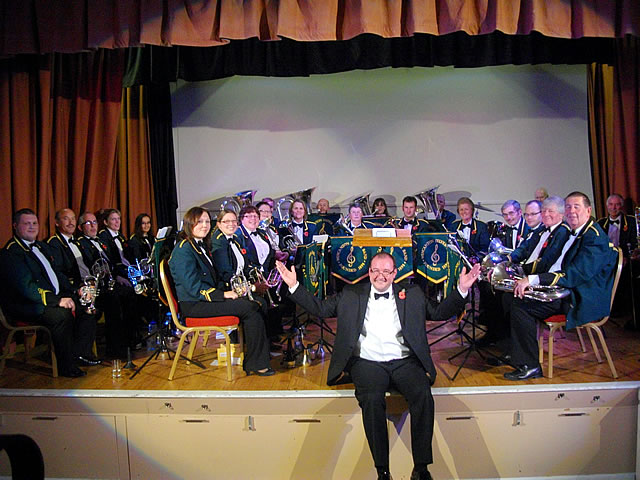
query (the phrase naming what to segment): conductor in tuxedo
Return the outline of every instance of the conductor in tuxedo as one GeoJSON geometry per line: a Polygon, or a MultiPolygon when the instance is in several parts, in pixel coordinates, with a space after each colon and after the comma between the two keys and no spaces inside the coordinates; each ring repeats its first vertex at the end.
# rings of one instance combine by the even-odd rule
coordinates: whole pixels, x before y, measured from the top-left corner
{"type": "Polygon", "coordinates": [[[298,283],[294,269],[287,270],[281,262],[277,262],[277,267],[291,293],[291,299],[313,315],[324,318],[337,317],[337,331],[327,380],[327,384],[347,383],[349,376],[355,385],[355,394],[363,413],[363,424],[379,479],[389,479],[389,449],[386,413],[385,392],[394,387],[407,399],[411,419],[411,440],[414,463],[411,479],[431,479],[427,466],[433,462],[431,446],[434,418],[434,404],[430,389],[435,380],[436,372],[430,354],[425,327],[426,319],[445,320],[463,311],[468,290],[479,275],[480,266],[476,265],[470,272],[463,271],[460,276],[458,287],[437,307],[429,303],[420,288],[415,285],[402,286],[393,284],[397,271],[393,257],[384,251],[372,257],[369,272],[370,284],[347,285],[339,294],[323,300],[313,296],[298,283]]]}

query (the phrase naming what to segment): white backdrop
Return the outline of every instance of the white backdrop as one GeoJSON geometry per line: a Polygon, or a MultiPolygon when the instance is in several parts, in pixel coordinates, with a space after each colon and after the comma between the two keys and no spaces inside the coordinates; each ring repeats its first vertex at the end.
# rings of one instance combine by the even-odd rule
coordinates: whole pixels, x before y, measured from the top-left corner
{"type": "MultiPolygon", "coordinates": [[[[235,77],[219,80],[193,83],[181,82],[173,86],[172,100],[180,217],[187,209],[242,190],[258,189],[257,198],[278,196],[316,186],[313,201],[326,196],[333,205],[372,191],[371,199],[383,195],[391,205],[405,196],[438,185],[451,207],[462,194],[471,194],[472,199],[498,211],[504,200],[513,198],[525,203],[539,186],[546,186],[551,193],[562,195],[579,189],[592,196],[587,133],[586,70],[584,66],[527,65],[465,69],[443,68],[383,69],[298,78],[235,77]]],[[[495,215],[483,213],[481,219],[496,219],[495,215]]]]}

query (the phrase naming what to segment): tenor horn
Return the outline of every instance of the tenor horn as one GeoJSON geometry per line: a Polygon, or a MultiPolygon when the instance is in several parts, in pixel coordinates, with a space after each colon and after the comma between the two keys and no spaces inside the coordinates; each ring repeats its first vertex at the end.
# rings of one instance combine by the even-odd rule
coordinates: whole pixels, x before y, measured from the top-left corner
{"type": "Polygon", "coordinates": [[[248,190],[244,191],[238,192],[222,202],[220,208],[221,211],[225,210],[231,210],[238,216],[240,211],[243,207],[248,206],[253,204],[253,198],[257,190],[248,190]]]}
{"type": "Polygon", "coordinates": [[[437,203],[436,192],[440,185],[434,187],[415,194],[416,197],[423,203],[424,213],[430,212],[434,213],[435,219],[440,219],[440,212],[437,203]]]}
{"type": "Polygon", "coordinates": [[[284,196],[278,199],[276,203],[276,207],[279,219],[279,220],[284,221],[289,219],[288,209],[289,205],[296,200],[300,200],[306,205],[307,213],[311,212],[311,198],[316,186],[308,189],[291,193],[284,196]],[[283,205],[286,205],[286,208],[283,213],[283,205]]]}

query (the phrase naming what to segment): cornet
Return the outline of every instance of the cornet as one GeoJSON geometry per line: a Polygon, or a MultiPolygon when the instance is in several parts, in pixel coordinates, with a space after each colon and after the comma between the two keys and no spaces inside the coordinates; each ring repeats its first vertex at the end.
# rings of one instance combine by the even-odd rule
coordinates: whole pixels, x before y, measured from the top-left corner
{"type": "Polygon", "coordinates": [[[250,283],[246,278],[243,272],[241,271],[231,277],[230,283],[231,289],[240,297],[248,297],[250,300],[255,301],[251,292],[255,291],[255,286],[250,283]]]}
{"type": "Polygon", "coordinates": [[[92,314],[96,313],[95,302],[98,295],[99,291],[98,279],[91,275],[87,275],[83,280],[83,285],[80,289],[79,298],[80,304],[85,307],[85,309],[88,314],[92,314]]]}
{"type": "MultiPolygon", "coordinates": [[[[252,283],[261,283],[267,285],[266,295],[269,301],[269,306],[271,309],[279,306],[274,302],[269,290],[269,288],[275,286],[276,284],[272,285],[265,279],[262,273],[258,267],[252,267],[249,273],[250,278],[252,283]]],[[[274,267],[274,271],[279,274],[274,267]]],[[[271,274],[270,272],[269,278],[271,278],[271,274]]]]}

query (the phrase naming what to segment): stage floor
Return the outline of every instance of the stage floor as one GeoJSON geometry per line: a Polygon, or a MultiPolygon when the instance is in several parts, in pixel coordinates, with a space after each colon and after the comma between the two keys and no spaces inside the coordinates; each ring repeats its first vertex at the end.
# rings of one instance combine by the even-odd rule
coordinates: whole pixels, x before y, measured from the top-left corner
{"type": "MultiPolygon", "coordinates": [[[[25,365],[19,357],[9,360],[0,379],[0,388],[10,390],[30,389],[151,391],[188,390],[241,391],[284,391],[353,390],[352,384],[330,387],[325,384],[330,354],[312,360],[310,364],[287,368],[282,364],[282,353],[274,349],[272,365],[278,373],[271,377],[245,376],[240,366],[233,367],[233,382],[226,381],[226,368],[208,365],[216,358],[217,343],[210,341],[208,348],[196,348],[196,355],[208,368],[202,369],[183,361],[179,362],[174,381],[167,380],[172,361],[164,354],[153,360],[132,380],[132,370],[123,370],[123,376],[118,379],[112,378],[110,363],[86,369],[89,375],[80,379],[52,378],[50,368],[42,361],[34,359],[25,365]]],[[[461,345],[460,335],[454,334],[432,346],[432,354],[438,373],[434,388],[454,388],[505,386],[583,384],[619,381],[640,381],[640,332],[623,328],[628,318],[613,318],[606,325],[607,342],[619,376],[617,380],[613,379],[607,361],[598,364],[587,339],[587,352],[582,354],[576,333],[568,332],[565,338],[556,337],[554,352],[554,375],[552,379],[547,378],[546,351],[544,365],[545,377],[524,382],[511,382],[503,378],[503,374],[511,369],[507,366],[491,367],[476,352],[472,352],[457,377],[452,378],[465,355],[449,361],[450,357],[466,347],[466,343],[461,345]]],[[[427,322],[427,328],[440,327],[429,335],[430,343],[456,329],[456,321],[445,322],[427,322]]],[[[319,334],[319,327],[311,325],[306,329],[305,344],[316,341],[319,334]]],[[[135,364],[141,365],[149,353],[145,350],[135,353],[135,364]]],[[[331,327],[335,327],[335,319],[328,322],[331,327]]],[[[333,338],[327,334],[330,343],[333,338]]]]}

